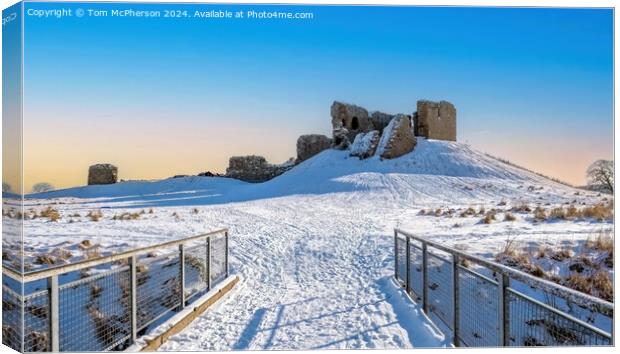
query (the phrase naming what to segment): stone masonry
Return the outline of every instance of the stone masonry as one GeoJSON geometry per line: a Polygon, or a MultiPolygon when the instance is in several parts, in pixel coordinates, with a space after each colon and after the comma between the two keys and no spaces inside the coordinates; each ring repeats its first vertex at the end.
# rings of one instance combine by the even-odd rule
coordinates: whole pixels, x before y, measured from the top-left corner
{"type": "Polygon", "coordinates": [[[117,183],[118,179],[118,168],[111,164],[96,164],[89,167],[88,180],[88,185],[93,185],[112,184],[117,183]]]}
{"type": "Polygon", "coordinates": [[[308,135],[303,135],[298,138],[296,147],[297,149],[297,153],[296,164],[306,160],[311,157],[330,147],[333,140],[324,135],[316,134],[310,134],[308,135]]]}
{"type": "Polygon", "coordinates": [[[414,116],[417,128],[417,134],[425,137],[429,139],[456,141],[456,109],[450,102],[444,101],[436,102],[425,100],[421,100],[417,102],[417,112],[414,116]]]}
{"type": "Polygon", "coordinates": [[[412,130],[411,120],[409,116],[401,114],[398,114],[385,129],[381,137],[377,151],[381,158],[388,159],[396,158],[413,151],[417,142],[412,130]]]}
{"type": "Polygon", "coordinates": [[[271,179],[285,172],[293,166],[291,165],[277,165],[269,164],[263,156],[250,155],[248,156],[234,156],[229,159],[229,166],[226,171],[226,177],[233,178],[248,182],[263,182],[271,179]]]}
{"type": "Polygon", "coordinates": [[[332,127],[334,131],[333,144],[336,147],[348,147],[349,143],[354,141],[355,137],[358,133],[363,133],[368,132],[374,129],[367,110],[361,107],[336,101],[334,101],[331,107],[332,127]],[[348,143],[342,140],[346,137],[348,143]]]}

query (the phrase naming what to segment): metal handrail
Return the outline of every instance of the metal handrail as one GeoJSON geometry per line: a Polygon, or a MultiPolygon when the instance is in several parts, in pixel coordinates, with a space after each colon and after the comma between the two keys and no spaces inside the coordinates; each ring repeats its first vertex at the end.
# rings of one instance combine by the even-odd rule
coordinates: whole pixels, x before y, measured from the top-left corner
{"type": "MultiPolygon", "coordinates": [[[[129,336],[118,341],[129,339],[134,343],[138,337],[138,332],[145,328],[144,323],[138,329],[138,303],[137,299],[138,287],[138,266],[137,255],[156,250],[178,246],[179,268],[178,279],[180,291],[180,302],[176,305],[179,309],[183,309],[187,302],[185,290],[185,245],[191,242],[199,240],[206,240],[206,288],[211,290],[212,286],[211,280],[212,270],[211,262],[212,242],[212,237],[219,235],[224,236],[225,250],[223,255],[225,264],[224,275],[229,277],[228,252],[228,229],[224,228],[203,234],[135,249],[124,252],[56,267],[38,270],[22,274],[3,265],[3,274],[21,282],[23,292],[23,283],[38,280],[47,280],[47,289],[38,292],[47,296],[47,318],[48,324],[47,335],[49,339],[49,349],[53,352],[59,352],[61,348],[60,343],[60,312],[61,305],[60,296],[61,290],[73,286],[85,280],[79,280],[64,284],[60,284],[59,279],[60,275],[99,265],[123,260],[127,261],[127,265],[121,268],[123,272],[129,272],[129,306],[128,315],[131,332],[129,336]]],[[[97,274],[86,278],[89,282],[119,271],[114,269],[101,274],[97,274]]],[[[167,314],[177,307],[168,307],[165,312],[150,320],[151,323],[167,314]]],[[[27,297],[33,294],[13,294],[23,303],[27,297]]],[[[103,350],[111,349],[121,342],[115,342],[103,350]]],[[[22,338],[20,351],[24,352],[25,342],[22,338]]],[[[2,289],[15,293],[7,287],[2,289]]]]}
{"type": "Polygon", "coordinates": [[[48,278],[52,276],[92,267],[103,264],[117,261],[129,258],[138,254],[153,251],[164,248],[181,245],[193,241],[207,238],[214,235],[228,232],[228,228],[224,228],[213,231],[207,233],[189,237],[183,239],[170,241],[154,245],[144,247],[106,256],[78,261],[70,264],[42,269],[21,273],[3,265],[2,268],[2,273],[20,282],[29,282],[48,278]]]}
{"type": "Polygon", "coordinates": [[[539,278],[519,270],[476,256],[472,255],[427,239],[427,238],[415,235],[406,231],[396,228],[395,235],[400,234],[409,238],[416,240],[440,250],[481,265],[488,268],[493,271],[503,274],[532,287],[537,288],[556,296],[564,298],[578,305],[609,316],[613,316],[614,308],[614,304],[594,296],[580,292],[544,279],[539,278]]]}

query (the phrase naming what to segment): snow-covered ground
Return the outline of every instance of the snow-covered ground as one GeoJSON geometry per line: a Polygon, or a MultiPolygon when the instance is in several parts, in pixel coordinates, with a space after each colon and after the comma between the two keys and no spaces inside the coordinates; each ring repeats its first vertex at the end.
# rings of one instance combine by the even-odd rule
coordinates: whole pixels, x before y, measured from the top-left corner
{"type": "Polygon", "coordinates": [[[25,209],[39,212],[49,206],[59,211],[60,217],[56,223],[41,217],[25,221],[25,257],[31,262],[38,254],[64,248],[72,250],[70,261],[83,257],[77,243],[87,239],[106,253],[193,235],[223,227],[230,228],[231,269],[243,278],[234,291],[190,326],[163,346],[163,350],[299,349],[344,348],[405,348],[449,345],[415,304],[410,303],[393,284],[393,228],[398,227],[492,258],[510,238],[532,248],[544,243],[552,246],[579,245],[600,230],[614,227],[610,222],[582,220],[534,222],[530,213],[514,212],[515,221],[503,221],[502,212],[526,203],[532,206],[592,205],[601,201],[605,196],[572,188],[502,162],[461,144],[420,139],[414,152],[397,159],[381,161],[376,157],[364,160],[350,157],[346,151],[326,150],[267,183],[250,184],[226,178],[191,177],[149,182],[125,182],[114,185],[82,187],[29,196],[25,209]],[[480,223],[481,216],[459,217],[459,212],[470,208],[498,209],[498,219],[489,224],[480,223]],[[451,216],[420,215],[420,210],[456,210],[451,216]],[[118,216],[126,212],[139,214],[131,220],[119,220],[118,216]],[[101,210],[101,220],[94,221],[85,214],[101,210]]]}

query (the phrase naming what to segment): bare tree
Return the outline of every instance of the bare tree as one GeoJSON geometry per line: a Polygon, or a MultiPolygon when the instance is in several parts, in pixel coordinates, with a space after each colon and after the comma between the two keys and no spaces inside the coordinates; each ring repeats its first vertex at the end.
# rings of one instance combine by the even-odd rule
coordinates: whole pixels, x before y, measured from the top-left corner
{"type": "Polygon", "coordinates": [[[8,183],[4,183],[3,181],[2,186],[2,192],[5,193],[10,193],[12,192],[12,188],[8,183]]]}
{"type": "Polygon", "coordinates": [[[609,192],[613,194],[614,190],[614,162],[610,160],[597,160],[589,166],[587,170],[588,186],[597,189],[609,192]]]}
{"type": "Polygon", "coordinates": [[[35,184],[32,188],[32,193],[41,193],[51,191],[55,189],[50,183],[44,182],[43,182],[35,184]]]}

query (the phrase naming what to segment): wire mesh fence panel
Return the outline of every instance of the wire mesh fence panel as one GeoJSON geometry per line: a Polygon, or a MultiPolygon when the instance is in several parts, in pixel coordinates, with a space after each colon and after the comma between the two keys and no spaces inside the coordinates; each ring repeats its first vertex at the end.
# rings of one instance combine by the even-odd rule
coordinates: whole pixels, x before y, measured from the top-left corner
{"type": "Polygon", "coordinates": [[[24,315],[23,319],[24,323],[24,352],[37,352],[48,351],[52,348],[49,336],[49,315],[49,299],[48,290],[43,290],[24,297],[24,315]]]}
{"type": "Polygon", "coordinates": [[[131,311],[130,292],[130,274],[128,265],[115,269],[64,284],[59,287],[59,339],[60,351],[96,351],[119,350],[125,348],[131,335],[130,315],[131,311]]]}
{"type": "Polygon", "coordinates": [[[405,284],[407,275],[406,270],[407,265],[406,264],[406,238],[402,237],[403,236],[398,235],[396,239],[396,262],[395,266],[397,271],[395,272],[397,280],[403,284],[405,284]]]}
{"type": "Polygon", "coordinates": [[[510,314],[510,322],[509,329],[511,345],[520,346],[586,346],[611,345],[611,338],[593,327],[567,315],[563,315],[549,306],[539,302],[509,288],[510,314]]]}
{"type": "Polygon", "coordinates": [[[22,299],[17,292],[13,290],[7,285],[3,284],[2,301],[2,343],[7,346],[17,351],[22,352],[22,322],[23,304],[22,299]]]}
{"type": "Polygon", "coordinates": [[[411,240],[409,245],[410,259],[410,269],[409,280],[410,288],[413,297],[415,297],[418,301],[422,301],[423,291],[422,292],[423,285],[422,265],[423,259],[422,250],[421,246],[417,245],[415,241],[411,240]]]}
{"type": "Polygon", "coordinates": [[[459,266],[458,276],[459,292],[458,300],[459,304],[459,339],[462,345],[475,347],[494,346],[500,346],[499,339],[499,296],[497,283],[464,267],[459,266]]]}
{"type": "Polygon", "coordinates": [[[226,263],[227,259],[226,240],[226,235],[218,235],[216,236],[212,236],[210,240],[211,264],[211,284],[214,285],[226,277],[227,269],[226,263]]]}
{"type": "Polygon", "coordinates": [[[201,294],[203,292],[207,289],[208,277],[208,253],[206,243],[199,245],[190,247],[185,249],[185,289],[186,299],[189,299],[195,295],[201,294]]]}
{"type": "Polygon", "coordinates": [[[440,256],[428,252],[427,264],[429,268],[427,272],[428,276],[427,284],[428,304],[429,312],[437,316],[448,328],[452,329],[453,309],[453,301],[452,296],[453,292],[452,275],[452,263],[447,259],[450,255],[440,256]]]}
{"type": "Polygon", "coordinates": [[[137,313],[138,331],[144,330],[151,324],[177,308],[181,305],[181,295],[180,266],[178,253],[173,255],[167,255],[151,258],[144,261],[139,261],[137,268],[137,313]]]}

